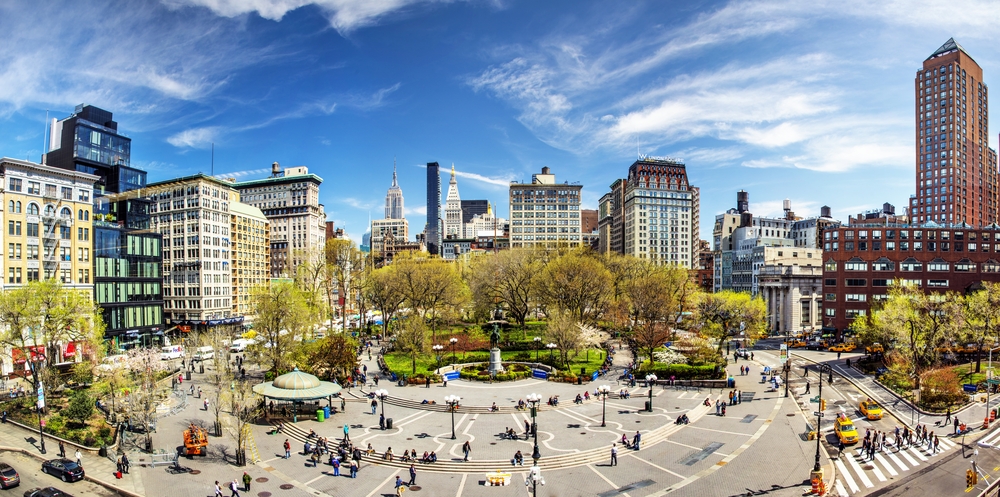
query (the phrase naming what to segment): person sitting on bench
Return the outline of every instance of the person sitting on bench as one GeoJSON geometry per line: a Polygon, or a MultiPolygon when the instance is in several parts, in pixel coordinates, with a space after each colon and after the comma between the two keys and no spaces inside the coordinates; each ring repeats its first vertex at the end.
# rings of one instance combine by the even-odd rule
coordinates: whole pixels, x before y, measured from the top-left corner
{"type": "Polygon", "coordinates": [[[574,402],[577,404],[582,404],[583,400],[581,395],[579,394],[577,394],[574,402]]]}
{"type": "Polygon", "coordinates": [[[405,450],[403,455],[400,459],[401,462],[409,462],[411,458],[409,450],[405,450]]]}
{"type": "Polygon", "coordinates": [[[493,402],[491,408],[490,407],[490,412],[497,412],[499,409],[495,402],[493,402]]]}
{"type": "Polygon", "coordinates": [[[317,436],[317,435],[313,429],[310,429],[310,431],[307,437],[308,438],[313,438],[317,436]]]}
{"type": "Polygon", "coordinates": [[[429,461],[432,463],[436,462],[437,460],[437,456],[435,452],[433,451],[432,451],[429,457],[429,461]]]}
{"type": "Polygon", "coordinates": [[[367,448],[365,452],[366,455],[371,456],[375,455],[375,451],[372,446],[371,443],[368,443],[367,448]]]}
{"type": "Polygon", "coordinates": [[[393,460],[393,455],[391,447],[390,447],[384,452],[383,456],[383,460],[388,460],[386,461],[392,462],[393,460]]]}
{"type": "Polygon", "coordinates": [[[506,432],[507,439],[516,440],[518,437],[513,428],[508,428],[506,432]]]}
{"type": "Polygon", "coordinates": [[[426,463],[432,462],[430,460],[430,456],[428,451],[426,451],[423,454],[422,458],[421,456],[421,462],[426,463]]]}

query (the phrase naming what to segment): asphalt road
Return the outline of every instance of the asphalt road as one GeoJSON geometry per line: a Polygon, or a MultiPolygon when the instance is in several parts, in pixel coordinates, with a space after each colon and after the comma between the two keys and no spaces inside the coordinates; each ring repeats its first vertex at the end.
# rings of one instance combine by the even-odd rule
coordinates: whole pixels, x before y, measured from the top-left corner
{"type": "Polygon", "coordinates": [[[44,487],[53,486],[70,494],[79,497],[88,497],[92,496],[105,497],[111,497],[118,494],[109,491],[105,488],[84,480],[73,483],[64,483],[56,477],[41,472],[41,462],[35,458],[26,456],[20,453],[12,452],[2,452],[0,456],[0,460],[9,464],[18,471],[21,481],[20,485],[7,490],[0,490],[0,497],[21,497],[27,490],[37,487],[44,487]]]}

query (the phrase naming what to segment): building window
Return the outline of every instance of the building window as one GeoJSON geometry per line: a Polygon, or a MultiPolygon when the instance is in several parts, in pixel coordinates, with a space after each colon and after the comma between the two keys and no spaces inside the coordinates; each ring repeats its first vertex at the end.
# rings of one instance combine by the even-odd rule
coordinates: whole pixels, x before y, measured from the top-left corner
{"type": "Polygon", "coordinates": [[[836,279],[825,279],[824,282],[824,286],[829,286],[833,287],[836,286],[836,279]]]}
{"type": "Polygon", "coordinates": [[[845,279],[845,285],[849,287],[865,287],[867,283],[866,279],[845,279]]]}
{"type": "Polygon", "coordinates": [[[41,195],[40,183],[36,182],[29,181],[27,191],[28,194],[37,195],[41,195]]]}
{"type": "Polygon", "coordinates": [[[940,259],[936,259],[928,264],[928,271],[950,271],[950,264],[940,259]]]}
{"type": "Polygon", "coordinates": [[[22,192],[22,180],[15,178],[9,178],[9,190],[12,192],[22,192]]]}
{"type": "Polygon", "coordinates": [[[867,271],[868,267],[867,263],[858,258],[853,258],[845,263],[845,270],[850,271],[867,271]]]}
{"type": "Polygon", "coordinates": [[[848,319],[855,319],[859,317],[863,317],[867,314],[865,309],[845,309],[845,317],[848,319]]]}
{"type": "Polygon", "coordinates": [[[836,301],[836,294],[834,293],[826,293],[824,297],[825,300],[828,301],[836,301]]]}
{"type": "Polygon", "coordinates": [[[894,263],[886,258],[880,258],[872,264],[872,269],[875,271],[894,271],[894,263]]]}
{"type": "Polygon", "coordinates": [[[915,272],[923,270],[922,263],[911,258],[909,258],[901,263],[900,262],[900,267],[901,271],[908,272],[915,272]]]}
{"type": "Polygon", "coordinates": [[[837,311],[833,308],[824,308],[824,312],[825,316],[830,317],[835,317],[837,311]]]}
{"type": "Polygon", "coordinates": [[[936,280],[932,279],[927,282],[928,287],[947,287],[948,285],[948,280],[936,280]]]}
{"type": "Polygon", "coordinates": [[[867,294],[845,294],[845,302],[867,302],[867,294]]]}
{"type": "Polygon", "coordinates": [[[837,271],[837,262],[831,259],[824,263],[824,271],[829,272],[833,272],[837,271]]]}
{"type": "Polygon", "coordinates": [[[891,284],[891,280],[885,279],[873,279],[872,282],[872,286],[875,287],[886,287],[890,285],[891,284]]]}
{"type": "Polygon", "coordinates": [[[64,200],[72,200],[72,193],[73,191],[71,187],[62,187],[61,190],[61,198],[64,200]]]}
{"type": "Polygon", "coordinates": [[[975,271],[975,265],[971,261],[967,259],[963,259],[955,264],[955,272],[971,272],[975,271]]]}

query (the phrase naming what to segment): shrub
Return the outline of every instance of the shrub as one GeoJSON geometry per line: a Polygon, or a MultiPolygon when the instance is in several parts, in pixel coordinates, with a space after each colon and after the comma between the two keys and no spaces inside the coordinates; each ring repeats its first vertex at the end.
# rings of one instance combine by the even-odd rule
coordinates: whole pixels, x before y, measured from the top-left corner
{"type": "Polygon", "coordinates": [[[100,427],[98,431],[98,436],[103,439],[108,439],[111,435],[112,431],[110,427],[105,425],[105,426],[100,427]]]}
{"type": "Polygon", "coordinates": [[[46,431],[56,434],[58,434],[64,431],[66,422],[64,418],[60,415],[57,414],[50,417],[46,422],[46,431]]]}
{"type": "Polygon", "coordinates": [[[85,436],[82,444],[88,447],[92,447],[96,446],[97,442],[97,438],[94,436],[93,432],[88,432],[85,436]]]}
{"type": "Polygon", "coordinates": [[[967,397],[959,383],[958,374],[953,369],[942,368],[925,373],[921,380],[921,404],[928,407],[943,409],[963,402],[967,397]]]}

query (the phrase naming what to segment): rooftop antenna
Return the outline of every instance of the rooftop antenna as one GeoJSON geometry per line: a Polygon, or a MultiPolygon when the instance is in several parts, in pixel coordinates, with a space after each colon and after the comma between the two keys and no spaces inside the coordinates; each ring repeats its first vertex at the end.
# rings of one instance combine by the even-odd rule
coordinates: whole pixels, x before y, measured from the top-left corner
{"type": "Polygon", "coordinates": [[[49,118],[49,111],[47,108],[46,113],[45,123],[43,129],[43,144],[40,164],[45,164],[46,160],[46,154],[48,143],[48,134],[49,128],[48,124],[49,118]]]}

